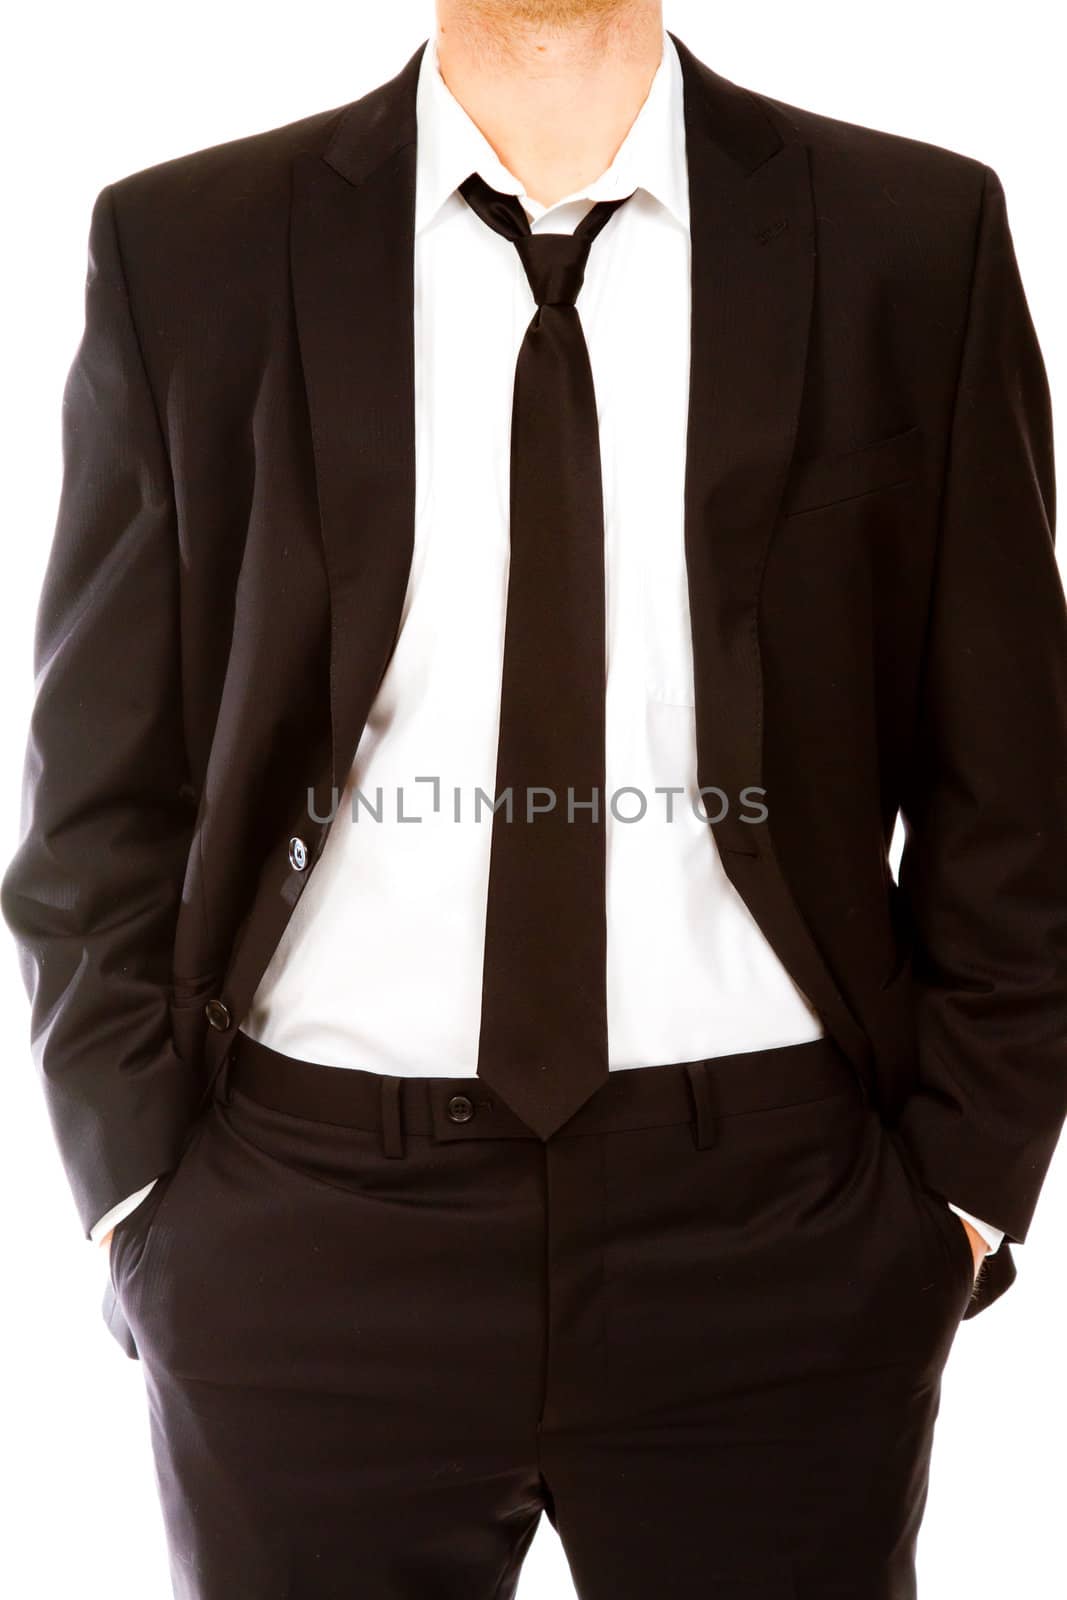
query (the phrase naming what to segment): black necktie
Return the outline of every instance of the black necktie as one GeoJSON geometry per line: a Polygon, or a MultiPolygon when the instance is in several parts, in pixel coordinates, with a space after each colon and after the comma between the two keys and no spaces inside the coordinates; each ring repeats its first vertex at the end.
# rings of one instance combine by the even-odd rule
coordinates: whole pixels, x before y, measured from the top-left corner
{"type": "Polygon", "coordinates": [[[518,199],[496,192],[475,174],[459,190],[482,220],[516,245],[537,306],[521,347],[516,368],[511,429],[510,556],[499,739],[487,911],[478,1073],[542,1139],[562,1126],[607,1078],[605,799],[605,613],[603,501],[596,398],[587,348],[575,303],[593,241],[622,200],[596,204],[572,234],[533,234],[518,199]],[[511,791],[511,821],[503,802],[511,791]]]}

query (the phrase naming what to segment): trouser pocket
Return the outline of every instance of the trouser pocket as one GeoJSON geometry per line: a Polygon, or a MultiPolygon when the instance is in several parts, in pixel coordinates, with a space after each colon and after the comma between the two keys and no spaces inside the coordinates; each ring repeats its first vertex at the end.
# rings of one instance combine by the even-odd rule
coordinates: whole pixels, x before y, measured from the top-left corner
{"type": "Polygon", "coordinates": [[[908,1183],[920,1218],[925,1217],[928,1225],[925,1231],[933,1272],[945,1272],[957,1296],[964,1297],[958,1311],[961,1317],[973,1292],[975,1279],[974,1260],[969,1240],[961,1221],[950,1208],[947,1200],[925,1183],[903,1138],[893,1129],[885,1128],[884,1137],[891,1144],[908,1183]]]}
{"type": "Polygon", "coordinates": [[[605,1139],[603,1215],[607,1342],[616,1369],[669,1394],[676,1380],[711,1394],[720,1386],[804,1381],[814,1371],[837,1372],[854,1364],[904,1363],[927,1372],[942,1363],[970,1294],[966,1235],[946,1205],[919,1184],[895,1136],[860,1097],[841,1094],[806,1103],[724,1117],[713,1145],[697,1149],[688,1128],[659,1128],[605,1139]]]}

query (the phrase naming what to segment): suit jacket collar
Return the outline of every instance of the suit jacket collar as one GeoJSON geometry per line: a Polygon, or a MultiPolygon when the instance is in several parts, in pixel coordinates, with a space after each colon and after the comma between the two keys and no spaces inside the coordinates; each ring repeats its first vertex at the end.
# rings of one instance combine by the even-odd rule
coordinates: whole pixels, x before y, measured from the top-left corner
{"type": "MultiPolygon", "coordinates": [[[[422,59],[428,44],[422,43],[396,76],[343,109],[321,158],[350,183],[358,186],[390,157],[417,140],[417,85],[422,59]]],[[[720,76],[697,59],[675,35],[669,34],[681,61],[685,94],[687,131],[708,139],[727,161],[736,165],[743,176],[753,171],[780,149],[784,139],[756,98],[747,91],[720,76]]]]}
{"type": "Polygon", "coordinates": [[[345,108],[322,155],[322,160],[351,184],[358,187],[384,163],[406,147],[415,145],[417,137],[416,90],[420,65],[425,47],[425,42],[414,53],[397,75],[345,108]]]}

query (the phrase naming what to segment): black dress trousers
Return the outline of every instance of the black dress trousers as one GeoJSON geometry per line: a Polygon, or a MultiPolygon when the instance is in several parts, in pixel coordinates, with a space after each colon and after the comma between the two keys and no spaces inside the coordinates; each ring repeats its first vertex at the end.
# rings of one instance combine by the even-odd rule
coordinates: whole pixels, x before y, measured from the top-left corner
{"type": "Polygon", "coordinates": [[[581,1600],[910,1600],[943,1363],[972,1290],[971,1250],[958,1219],[922,1184],[832,1043],[824,1041],[712,1061],[615,1073],[563,1130],[542,1142],[476,1079],[395,1079],[294,1061],[242,1040],[177,1167],[116,1231],[110,1260],[115,1289],[141,1355],[176,1597],[184,1600],[503,1600],[514,1593],[521,1562],[543,1512],[559,1530],[581,1600]]]}

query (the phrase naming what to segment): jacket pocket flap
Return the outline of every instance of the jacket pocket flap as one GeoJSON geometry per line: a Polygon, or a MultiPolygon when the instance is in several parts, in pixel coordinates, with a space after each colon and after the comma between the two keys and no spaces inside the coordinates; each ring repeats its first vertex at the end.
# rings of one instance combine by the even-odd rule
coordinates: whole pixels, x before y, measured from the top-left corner
{"type": "Polygon", "coordinates": [[[783,513],[789,515],[820,508],[909,481],[916,476],[922,457],[922,432],[917,426],[842,454],[820,456],[796,463],[784,498],[783,513]]]}

